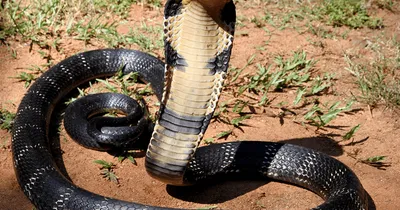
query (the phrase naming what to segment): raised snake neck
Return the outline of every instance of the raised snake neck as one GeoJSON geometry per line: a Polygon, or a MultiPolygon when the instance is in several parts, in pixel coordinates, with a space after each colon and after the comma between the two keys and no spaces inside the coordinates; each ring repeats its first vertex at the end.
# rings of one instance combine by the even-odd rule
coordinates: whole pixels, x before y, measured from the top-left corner
{"type": "MultiPolygon", "coordinates": [[[[192,24],[186,24],[195,22],[200,25],[205,21],[215,20],[215,17],[207,17],[204,12],[206,7],[194,1],[182,1],[169,0],[166,5],[165,13],[166,39],[166,56],[168,65],[165,70],[164,63],[147,54],[136,51],[122,50],[98,50],[77,54],[59,63],[43,74],[30,88],[19,106],[13,129],[12,147],[15,171],[19,182],[25,194],[38,209],[158,209],[156,207],[116,200],[91,193],[74,185],[60,173],[51,154],[48,143],[48,131],[53,109],[68,92],[81,84],[97,77],[112,75],[123,66],[123,73],[137,72],[144,81],[150,82],[153,89],[161,100],[160,116],[155,128],[146,158],[146,169],[152,176],[164,181],[178,185],[191,184],[218,176],[240,175],[242,177],[266,177],[302,186],[322,196],[327,201],[315,209],[367,209],[367,195],[359,181],[350,169],[331,157],[302,147],[284,144],[263,142],[240,142],[217,144],[200,148],[195,152],[197,145],[208,124],[219,95],[230,54],[233,31],[229,32],[222,23],[235,23],[230,15],[209,25],[202,25],[207,29],[213,26],[222,26],[217,35],[211,30],[201,30],[189,37],[185,37],[193,28],[192,24]],[[197,45],[182,40],[196,41],[204,43],[198,35],[206,36],[203,32],[214,33],[213,37],[223,41],[208,50],[202,51],[204,56],[196,56],[193,51],[197,45]],[[212,91],[207,93],[208,88],[196,88],[188,95],[183,88],[196,83],[208,83],[212,91]],[[175,30],[182,32],[181,39],[176,40],[174,36],[167,36],[175,30]],[[183,150],[171,151],[171,144],[183,150]],[[172,19],[185,19],[176,25],[172,19]],[[191,102],[182,101],[181,97],[192,99],[191,102]],[[212,49],[216,58],[208,56],[212,49]],[[204,95],[210,96],[209,100],[202,100],[204,95]],[[193,65],[201,63],[200,68],[193,65]]],[[[234,9],[233,2],[224,5],[223,11],[228,8],[234,9]]]]}
{"type": "Polygon", "coordinates": [[[204,1],[205,7],[197,1],[168,1],[165,7],[164,28],[165,38],[165,50],[166,62],[163,93],[159,115],[146,155],[146,170],[153,177],[169,184],[178,185],[191,184],[184,181],[184,175],[188,162],[194,154],[200,142],[214,112],[226,75],[232,47],[234,27],[236,18],[233,2],[225,4],[216,4],[217,8],[208,12],[207,7],[211,7],[209,1],[204,1]],[[219,17],[211,17],[208,13],[217,13],[219,17]]]}

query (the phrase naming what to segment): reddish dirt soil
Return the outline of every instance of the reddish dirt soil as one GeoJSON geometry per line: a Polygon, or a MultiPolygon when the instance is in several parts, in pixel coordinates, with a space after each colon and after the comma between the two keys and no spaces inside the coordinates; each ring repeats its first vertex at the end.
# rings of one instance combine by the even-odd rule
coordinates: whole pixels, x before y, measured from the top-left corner
{"type": "MultiPolygon", "coordinates": [[[[277,97],[270,105],[256,112],[251,119],[247,120],[243,130],[236,129],[226,140],[221,139],[216,142],[243,140],[271,141],[291,143],[311,148],[327,153],[350,167],[358,176],[366,190],[371,196],[378,210],[400,210],[400,129],[399,115],[393,110],[380,107],[371,110],[367,105],[360,103],[353,105],[354,112],[342,114],[327,127],[316,131],[315,127],[297,124],[292,116],[285,117],[282,125],[277,115],[280,111],[275,105],[283,100],[292,101],[296,94],[295,90],[289,90],[282,93],[271,93],[270,98],[277,97]],[[392,165],[384,171],[356,161],[378,155],[387,155],[386,161],[392,165]],[[360,143],[349,145],[350,141],[343,142],[341,136],[357,124],[362,124],[353,140],[360,143]],[[358,152],[354,159],[351,154],[358,152]]],[[[138,203],[168,207],[187,208],[198,208],[212,206],[223,209],[308,209],[319,205],[323,200],[311,192],[295,186],[271,181],[229,181],[202,186],[182,188],[170,187],[148,176],[144,170],[144,158],[137,158],[137,167],[128,162],[118,163],[115,172],[120,179],[119,185],[108,181],[99,176],[99,167],[92,160],[102,159],[117,163],[114,157],[106,153],[88,150],[80,146],[70,139],[66,133],[62,131],[60,139],[61,148],[63,152],[62,159],[69,176],[76,185],[96,193],[138,203]]],[[[318,74],[326,72],[335,72],[337,79],[332,89],[333,94],[325,94],[319,98],[325,101],[344,101],[358,92],[355,80],[345,68],[346,64],[343,57],[344,52],[352,51],[365,56],[371,56],[371,52],[361,43],[383,32],[389,37],[394,34],[400,34],[400,13],[376,10],[377,14],[384,18],[385,28],[380,30],[363,29],[350,31],[347,39],[322,39],[307,32],[300,34],[294,29],[279,30],[267,25],[272,34],[266,36],[264,30],[256,27],[251,23],[237,29],[231,64],[236,67],[242,67],[250,56],[256,53],[255,63],[272,63],[275,55],[290,56],[292,51],[302,49],[307,52],[309,58],[319,59],[315,69],[318,74]],[[315,41],[321,41],[323,47],[313,46],[307,39],[311,37],[315,41]],[[256,48],[263,45],[265,49],[261,51],[256,48]],[[268,45],[263,44],[269,39],[268,45]]],[[[29,44],[10,40],[8,45],[17,51],[17,59],[12,57],[6,46],[0,45],[0,103],[2,107],[15,112],[20,101],[26,91],[23,83],[13,78],[27,67],[45,63],[35,48],[31,52],[29,44]]],[[[33,207],[20,189],[14,173],[10,145],[10,134],[0,129],[1,142],[6,142],[5,148],[0,149],[0,209],[32,209],[33,207]]],[[[131,24],[144,20],[152,24],[162,24],[162,9],[151,9],[134,5],[129,20],[131,24]]],[[[62,43],[63,53],[51,52],[53,57],[57,62],[82,50],[101,48],[101,45],[86,45],[66,38],[62,43]]],[[[248,17],[258,14],[262,14],[262,10],[250,6],[245,2],[237,5],[238,15],[248,17]]],[[[207,138],[228,129],[228,125],[218,122],[212,122],[205,136],[207,138]]],[[[229,100],[232,97],[227,90],[223,95],[221,101],[229,100]]],[[[252,65],[245,71],[256,71],[256,66],[252,65]]],[[[156,52],[161,58],[163,53],[156,52]]]]}

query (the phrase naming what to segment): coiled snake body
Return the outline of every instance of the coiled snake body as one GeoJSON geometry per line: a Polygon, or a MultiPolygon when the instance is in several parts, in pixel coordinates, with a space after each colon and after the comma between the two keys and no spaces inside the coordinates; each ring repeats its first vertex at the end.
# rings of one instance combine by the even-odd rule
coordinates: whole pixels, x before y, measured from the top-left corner
{"type": "MultiPolygon", "coordinates": [[[[324,198],[326,202],[315,209],[367,209],[367,195],[355,174],[347,167],[338,161],[321,153],[301,147],[287,144],[247,141],[218,144],[197,148],[213,114],[224,81],[232,47],[235,12],[233,2],[229,0],[214,1],[208,0],[169,0],[166,4],[164,21],[166,64],[154,57],[138,51],[118,49],[114,50],[98,50],[81,53],[68,58],[53,67],[42,75],[30,88],[20,104],[13,128],[12,147],[15,169],[18,181],[25,194],[38,209],[159,209],[159,208],[107,198],[89,192],[74,185],[60,173],[49,149],[48,136],[50,119],[55,106],[62,98],[79,85],[95,78],[113,75],[122,68],[122,73],[137,72],[143,81],[148,82],[161,102],[159,114],[146,155],[146,169],[151,176],[166,183],[176,185],[189,185],[215,176],[237,174],[247,177],[259,176],[291,183],[307,188],[324,198]]],[[[101,150],[108,142],[100,142],[83,139],[81,144],[87,147],[101,150]]],[[[74,123],[69,123],[73,127],[66,130],[72,137],[81,135],[82,127],[74,127],[74,123]]],[[[135,130],[145,130],[139,122],[135,130]]],[[[75,114],[71,121],[79,119],[75,114]]]]}

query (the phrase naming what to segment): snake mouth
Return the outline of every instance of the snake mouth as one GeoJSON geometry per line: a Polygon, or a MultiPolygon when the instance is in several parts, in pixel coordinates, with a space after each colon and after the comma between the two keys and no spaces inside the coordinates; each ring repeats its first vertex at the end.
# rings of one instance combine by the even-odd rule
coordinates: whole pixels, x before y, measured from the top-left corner
{"type": "Polygon", "coordinates": [[[165,6],[164,29],[165,52],[166,62],[164,80],[164,87],[158,119],[146,155],[146,169],[151,176],[166,183],[176,185],[185,185],[190,184],[184,178],[185,169],[196,150],[211,119],[220,95],[226,75],[232,47],[235,20],[236,16],[233,2],[229,0],[214,1],[210,0],[169,0],[165,6]]]}

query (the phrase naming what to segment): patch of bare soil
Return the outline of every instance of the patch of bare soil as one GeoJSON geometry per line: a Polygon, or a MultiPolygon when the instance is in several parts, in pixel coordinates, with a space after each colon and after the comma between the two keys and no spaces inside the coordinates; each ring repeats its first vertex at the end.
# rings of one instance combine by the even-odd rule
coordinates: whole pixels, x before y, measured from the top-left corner
{"type": "MultiPolygon", "coordinates": [[[[300,145],[321,151],[339,160],[351,168],[357,175],[378,209],[387,210],[400,210],[400,129],[399,115],[393,110],[382,108],[371,109],[364,104],[356,103],[352,112],[342,114],[326,127],[317,131],[313,126],[297,124],[294,116],[278,117],[280,109],[275,106],[268,106],[262,111],[255,113],[252,118],[245,121],[246,126],[242,126],[242,130],[237,129],[226,139],[221,139],[216,142],[247,140],[282,142],[300,145]],[[390,162],[391,166],[381,170],[359,162],[358,160],[378,155],[388,156],[385,161],[390,162]],[[357,124],[362,124],[351,141],[342,141],[342,136],[357,124]]],[[[215,183],[205,186],[181,187],[171,187],[149,177],[144,170],[144,158],[137,157],[137,167],[127,161],[117,164],[115,172],[120,179],[119,185],[101,178],[99,166],[92,161],[100,159],[117,163],[117,159],[106,153],[87,150],[71,140],[65,132],[61,132],[58,142],[62,152],[62,161],[69,178],[77,185],[92,192],[133,202],[166,207],[185,208],[199,208],[209,206],[216,206],[221,209],[308,209],[319,205],[323,200],[311,192],[295,186],[271,181],[228,181],[215,183]]],[[[294,29],[279,30],[269,25],[265,26],[269,33],[249,22],[237,29],[231,63],[235,67],[243,67],[249,57],[257,53],[255,61],[264,64],[273,62],[273,58],[278,55],[290,56],[294,50],[304,49],[310,58],[319,59],[315,68],[318,74],[328,72],[336,74],[337,79],[330,93],[319,98],[326,101],[344,101],[359,92],[349,72],[345,70],[346,64],[343,57],[344,52],[355,50],[363,56],[370,56],[370,52],[360,43],[383,32],[389,35],[400,34],[399,22],[400,14],[386,11],[379,11],[379,15],[384,17],[386,28],[377,31],[364,29],[350,31],[347,39],[323,39],[309,33],[300,33],[294,29]],[[317,45],[310,43],[310,38],[321,43],[317,45]]],[[[20,72],[33,65],[39,65],[46,63],[35,49],[31,50],[29,44],[20,42],[10,42],[8,47],[0,45],[0,103],[2,107],[14,112],[26,90],[23,83],[14,78],[20,72]],[[17,50],[17,58],[12,58],[9,48],[17,50]]],[[[0,129],[0,143],[5,142],[5,146],[0,149],[0,209],[32,209],[32,205],[19,188],[14,172],[10,147],[10,134],[0,129]]],[[[163,10],[156,10],[143,7],[133,6],[128,25],[138,20],[148,20],[154,24],[161,24],[163,10]]],[[[59,61],[80,51],[99,48],[99,46],[84,46],[81,42],[66,40],[62,42],[63,53],[52,52],[52,57],[59,61]]],[[[213,121],[208,128],[205,139],[230,128],[224,123],[213,121]]],[[[273,105],[283,101],[292,101],[296,94],[295,90],[289,90],[282,93],[271,93],[274,98],[273,105]]],[[[237,4],[238,15],[249,17],[263,12],[256,7],[252,8],[245,4],[237,4]]],[[[231,95],[225,93],[220,101],[231,99],[231,95]]],[[[254,65],[246,69],[247,72],[257,71],[254,65]]]]}

